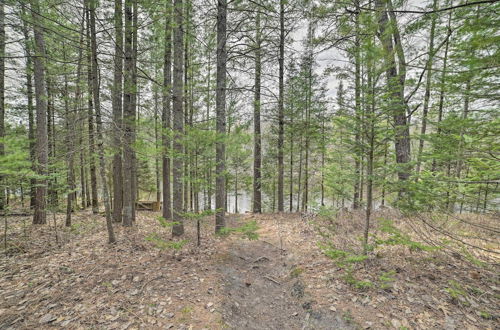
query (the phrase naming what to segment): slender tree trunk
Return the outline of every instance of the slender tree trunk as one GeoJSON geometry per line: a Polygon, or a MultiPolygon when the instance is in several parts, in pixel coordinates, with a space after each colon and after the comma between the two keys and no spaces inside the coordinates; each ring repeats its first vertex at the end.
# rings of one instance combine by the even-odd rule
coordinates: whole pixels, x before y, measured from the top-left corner
{"type": "Polygon", "coordinates": [[[360,46],[359,11],[359,1],[356,1],[357,13],[355,19],[355,47],[354,51],[355,63],[355,118],[356,122],[355,125],[355,142],[354,153],[355,171],[353,201],[353,209],[358,209],[360,205],[360,199],[362,195],[360,186],[361,166],[361,128],[361,102],[360,98],[361,88],[361,79],[360,46]]]}
{"type": "Polygon", "coordinates": [[[262,200],[261,191],[261,165],[262,161],[261,140],[261,124],[260,120],[261,98],[261,42],[260,19],[260,13],[259,10],[256,14],[256,19],[255,23],[256,27],[255,43],[255,60],[254,93],[254,165],[253,188],[253,213],[261,213],[261,204],[262,200]]]}
{"type": "Polygon", "coordinates": [[[216,101],[216,130],[218,137],[216,144],[216,223],[215,230],[218,232],[225,227],[225,150],[226,126],[226,76],[227,54],[226,50],[227,30],[226,22],[227,16],[227,0],[218,0],[217,11],[217,66],[216,101]]]}
{"type": "MultiPolygon", "coordinates": [[[[67,196],[66,213],[65,226],[71,226],[71,216],[73,211],[75,199],[75,186],[74,163],[74,155],[75,151],[74,140],[74,113],[76,113],[76,108],[73,113],[70,113],[69,95],[68,78],[66,73],[64,76],[64,88],[66,97],[64,97],[65,116],[66,124],[66,130],[67,162],[67,189],[69,189],[67,196]]],[[[63,43],[63,51],[64,59],[66,62],[66,45],[63,43]]],[[[75,95],[75,103],[78,104],[79,95],[75,95]]]]}
{"type": "MultiPolygon", "coordinates": [[[[189,88],[189,65],[190,67],[189,59],[189,22],[190,18],[189,15],[190,0],[185,0],[184,5],[184,9],[185,15],[183,15],[184,19],[184,28],[186,32],[183,36],[184,43],[184,84],[183,89],[184,93],[183,97],[184,109],[184,131],[186,136],[189,129],[190,122],[189,120],[190,116],[189,88]]],[[[184,153],[185,157],[183,175],[183,211],[190,211],[190,183],[191,179],[190,172],[190,152],[188,144],[184,144],[184,153]]]]}
{"type": "MultiPolygon", "coordinates": [[[[431,14],[433,15],[431,24],[429,40],[429,53],[426,68],[426,84],[425,88],[423,108],[421,129],[419,141],[419,145],[417,157],[417,161],[416,172],[417,176],[420,174],[422,158],[423,148],[424,150],[425,137],[427,125],[427,119],[430,100],[432,73],[433,58],[434,56],[434,39],[437,16],[436,14],[431,14]]],[[[436,10],[437,6],[437,0],[433,0],[433,10],[436,10]]]]}
{"type": "MultiPolygon", "coordinates": [[[[132,5],[133,14],[132,19],[132,72],[132,79],[131,112],[134,119],[131,126],[132,144],[136,143],[136,121],[139,121],[140,110],[138,106],[140,105],[139,99],[140,95],[140,90],[138,81],[137,68],[138,44],[138,0],[133,0],[132,5]]],[[[132,147],[132,165],[131,180],[132,202],[132,221],[136,221],[136,202],[139,198],[138,183],[138,177],[137,173],[138,165],[136,154],[134,149],[132,147]]]]}
{"type": "MultiPolygon", "coordinates": [[[[5,24],[5,18],[4,5],[3,0],[0,4],[0,157],[3,157],[5,154],[5,148],[3,140],[5,136],[5,47],[6,43],[5,24]]],[[[5,210],[5,198],[4,179],[3,175],[0,175],[0,210],[5,210]]]]}
{"type": "Polygon", "coordinates": [[[309,21],[308,34],[308,42],[307,77],[306,106],[305,141],[304,173],[304,185],[302,201],[302,211],[306,212],[308,208],[309,198],[309,157],[310,137],[311,133],[310,130],[311,122],[312,100],[312,96],[313,92],[312,88],[313,78],[313,48],[312,41],[314,36],[313,25],[311,17],[309,21]]]}
{"type": "Polygon", "coordinates": [[[96,115],[97,135],[97,145],[99,161],[101,184],[102,182],[103,198],[105,209],[106,221],[108,236],[108,243],[112,244],[116,241],[112,224],[112,219],[110,203],[106,174],[106,167],[104,155],[103,127],[101,118],[100,95],[100,89],[97,52],[96,12],[96,5],[97,1],[90,0],[90,12],[91,42],[92,64],[92,77],[93,97],[96,115]]]}
{"type": "Polygon", "coordinates": [[[162,143],[163,147],[162,168],[162,172],[163,178],[162,182],[163,186],[163,218],[168,219],[172,219],[172,211],[170,172],[170,161],[171,142],[169,136],[171,128],[171,91],[172,77],[171,62],[172,24],[171,20],[172,14],[172,4],[171,0],[166,0],[165,26],[164,55],[164,60],[162,104],[162,143]]]}
{"type": "Polygon", "coordinates": [[[34,37],[35,41],[34,46],[34,74],[35,88],[36,110],[36,132],[37,170],[39,177],[37,180],[36,194],[33,224],[46,224],[46,206],[47,184],[48,147],[47,122],[47,103],[45,80],[45,62],[46,56],[44,34],[42,18],[40,14],[39,0],[31,0],[31,10],[33,22],[34,37]]]}
{"type": "MultiPolygon", "coordinates": [[[[207,83],[206,106],[206,117],[205,119],[207,123],[207,129],[210,129],[210,100],[211,78],[211,55],[210,48],[211,47],[207,46],[207,77],[206,79],[207,83]]],[[[211,169],[212,167],[210,163],[211,159],[208,155],[205,157],[206,167],[206,174],[205,172],[206,180],[206,195],[205,210],[210,210],[211,208],[211,178],[211,169]]]]}
{"type": "Polygon", "coordinates": [[[410,161],[410,141],[409,126],[407,121],[406,104],[404,93],[405,75],[406,65],[402,51],[397,23],[395,19],[390,0],[384,3],[384,0],[377,0],[375,5],[379,16],[379,32],[378,36],[384,49],[386,77],[387,79],[387,89],[389,93],[391,110],[394,124],[396,160],[398,167],[398,180],[403,185],[399,187],[399,196],[401,197],[406,190],[404,182],[410,177],[410,169],[408,165],[410,161]],[[397,55],[398,61],[396,61],[395,55],[397,55]],[[389,11],[390,21],[387,13],[389,11]]]}
{"type": "Polygon", "coordinates": [[[293,141],[294,137],[293,118],[293,113],[292,111],[289,128],[290,134],[290,162],[289,177],[290,175],[289,182],[289,212],[293,212],[293,175],[294,157],[293,159],[294,151],[294,145],[293,141]]]}
{"type": "Polygon", "coordinates": [[[113,222],[122,223],[123,193],[122,145],[122,120],[123,112],[122,107],[123,71],[123,57],[124,53],[123,46],[123,11],[122,0],[114,0],[114,18],[115,40],[114,75],[113,79],[112,100],[113,130],[113,174],[113,222]]]}
{"type": "Polygon", "coordinates": [[[367,83],[369,91],[369,98],[367,115],[368,117],[366,120],[369,126],[367,130],[368,132],[368,145],[366,177],[367,182],[366,193],[366,212],[365,217],[364,240],[363,250],[365,255],[368,253],[368,244],[369,230],[373,205],[373,174],[374,164],[375,142],[375,87],[373,83],[373,72],[371,59],[368,59],[368,66],[367,71],[368,76],[367,83]]]}
{"type": "MultiPolygon", "coordinates": [[[[445,84],[447,69],[448,62],[449,42],[449,38],[447,38],[445,42],[445,48],[443,58],[443,67],[441,72],[440,83],[440,88],[438,104],[438,111],[437,130],[436,132],[437,136],[441,136],[441,129],[440,124],[443,118],[444,101],[445,95],[445,84]]],[[[438,164],[434,157],[432,164],[432,172],[435,172],[438,164]]],[[[450,30],[451,22],[451,10],[448,15],[448,25],[447,23],[448,30],[450,30]]]]}
{"type": "MultiPolygon", "coordinates": [[[[26,19],[23,19],[23,23],[22,30],[24,39],[24,43],[26,59],[26,89],[27,97],[28,119],[28,133],[29,147],[31,166],[33,172],[36,172],[35,162],[36,162],[35,138],[34,117],[33,92],[33,80],[32,73],[33,69],[32,56],[32,47],[28,30],[28,24],[26,19]]],[[[32,178],[30,180],[30,208],[34,208],[35,204],[36,184],[36,180],[32,178]]],[[[22,15],[24,18],[26,14],[23,7],[22,15]]]]}
{"type": "Polygon", "coordinates": [[[285,0],[280,0],[280,33],[279,56],[279,88],[278,111],[278,212],[283,212],[284,210],[284,134],[284,47],[285,39],[284,16],[284,4],[285,0]]]}
{"type": "Polygon", "coordinates": [[[173,219],[175,223],[172,229],[173,236],[180,236],[184,234],[183,217],[183,184],[182,180],[183,170],[183,145],[182,141],[183,137],[183,62],[184,59],[183,54],[183,0],[174,0],[174,17],[175,25],[173,36],[173,132],[174,136],[173,145],[173,150],[175,154],[173,161],[173,219]]]}
{"type": "MultiPolygon", "coordinates": [[[[92,79],[91,42],[90,19],[88,10],[86,14],[87,24],[87,59],[88,67],[87,65],[88,87],[88,129],[89,151],[90,182],[91,184],[91,202],[93,214],[97,214],[99,210],[98,203],[97,176],[94,148],[95,148],[94,110],[92,79]]],[[[88,1],[95,1],[93,0],[85,0],[88,1]]]]}
{"type": "Polygon", "coordinates": [[[124,78],[123,119],[123,195],[123,203],[122,224],[125,226],[132,226],[134,217],[134,202],[133,167],[134,158],[133,153],[133,132],[135,121],[135,113],[132,100],[134,91],[133,68],[134,64],[133,59],[133,52],[132,45],[134,33],[132,23],[133,18],[132,9],[132,4],[133,0],[125,0],[124,11],[124,78]]]}
{"type": "MultiPolygon", "coordinates": [[[[155,175],[156,201],[158,205],[160,205],[161,199],[161,179],[159,159],[160,151],[159,130],[160,122],[159,124],[160,118],[158,100],[159,97],[157,88],[155,86],[153,95],[154,101],[154,124],[155,146],[155,175]]],[[[155,76],[159,75],[156,71],[155,76]]]]}

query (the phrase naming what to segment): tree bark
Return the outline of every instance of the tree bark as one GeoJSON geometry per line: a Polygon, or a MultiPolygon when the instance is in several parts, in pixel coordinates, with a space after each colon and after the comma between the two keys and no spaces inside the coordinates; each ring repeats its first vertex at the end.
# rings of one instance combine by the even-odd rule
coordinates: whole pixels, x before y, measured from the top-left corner
{"type": "Polygon", "coordinates": [[[405,191],[404,183],[410,176],[411,169],[409,168],[410,156],[410,137],[406,111],[407,107],[404,95],[406,65],[402,51],[402,46],[399,39],[399,34],[397,25],[390,0],[376,0],[375,6],[379,16],[378,20],[379,26],[379,31],[378,36],[384,49],[385,67],[387,82],[387,89],[389,93],[390,100],[391,114],[393,118],[394,128],[396,159],[398,166],[398,176],[399,182],[404,185],[399,187],[400,198],[405,191]],[[398,60],[396,62],[395,53],[396,52],[398,60]],[[390,21],[387,12],[392,18],[390,21]]]}
{"type": "Polygon", "coordinates": [[[253,213],[261,213],[262,209],[261,202],[262,202],[261,183],[261,165],[262,161],[261,140],[261,124],[260,120],[261,98],[261,46],[260,11],[260,7],[259,10],[256,14],[256,19],[255,24],[256,28],[255,43],[255,64],[254,87],[254,154],[253,199],[253,213]]]}
{"type": "MultiPolygon", "coordinates": [[[[419,146],[417,156],[417,162],[416,173],[418,177],[421,169],[422,155],[424,147],[425,140],[424,139],[426,133],[428,112],[430,100],[431,85],[432,75],[432,69],[434,54],[435,53],[434,46],[434,38],[437,15],[433,13],[430,31],[429,42],[429,53],[427,62],[426,67],[426,84],[425,88],[423,108],[421,130],[419,140],[419,146]]],[[[436,10],[437,6],[437,0],[433,0],[433,10],[436,10]]]]}
{"type": "MultiPolygon", "coordinates": [[[[76,108],[74,112],[70,113],[69,94],[68,78],[66,74],[64,76],[64,89],[66,97],[64,99],[66,134],[67,160],[67,189],[69,190],[67,193],[67,197],[65,226],[71,226],[71,217],[74,207],[73,202],[76,201],[75,196],[74,154],[75,152],[74,141],[74,113],[76,113],[76,108]]],[[[64,61],[66,61],[66,45],[63,43],[63,51],[64,61]]],[[[75,103],[78,104],[79,95],[75,95],[75,103]]],[[[77,81],[79,81],[79,77],[77,77],[77,81]]]]}
{"type": "Polygon", "coordinates": [[[353,200],[352,209],[358,209],[360,205],[360,198],[362,195],[360,192],[361,161],[360,163],[361,154],[360,150],[361,144],[361,131],[362,127],[361,122],[361,105],[360,96],[361,90],[360,49],[359,9],[359,1],[356,1],[355,33],[355,47],[354,51],[355,67],[355,121],[356,119],[355,127],[355,145],[354,149],[355,153],[354,155],[355,171],[353,200]]]}
{"type": "Polygon", "coordinates": [[[93,97],[96,115],[97,137],[97,145],[99,161],[101,184],[102,182],[103,197],[105,209],[107,231],[108,233],[108,243],[112,244],[116,241],[112,224],[112,219],[110,203],[106,174],[106,167],[104,155],[104,143],[103,139],[100,100],[100,89],[97,52],[96,19],[96,0],[90,0],[90,6],[91,47],[92,59],[92,77],[93,97]]]}
{"type": "Polygon", "coordinates": [[[39,176],[37,183],[33,224],[46,224],[46,206],[47,184],[48,147],[47,122],[47,99],[45,81],[45,62],[46,56],[44,34],[42,18],[40,14],[39,0],[31,0],[31,8],[35,43],[34,44],[34,76],[35,88],[36,110],[36,135],[37,167],[37,173],[39,176]]]}
{"type": "MultiPolygon", "coordinates": [[[[5,80],[5,48],[6,43],[5,24],[5,18],[4,5],[3,0],[0,4],[0,157],[3,157],[5,153],[5,148],[3,140],[5,136],[5,80]]],[[[0,175],[0,209],[2,212],[5,208],[5,194],[4,179],[3,175],[0,175]]]]}
{"type": "Polygon", "coordinates": [[[216,93],[216,131],[218,136],[216,144],[216,223],[215,230],[218,232],[225,227],[225,149],[226,127],[226,76],[227,54],[226,48],[227,34],[227,28],[226,24],[227,14],[227,0],[218,0],[217,11],[217,70],[216,93]]]}
{"type": "Polygon", "coordinates": [[[284,47],[285,41],[284,12],[284,4],[285,0],[280,0],[280,33],[279,56],[279,89],[278,112],[278,212],[283,212],[284,210],[284,134],[284,47]]]}
{"type": "Polygon", "coordinates": [[[113,222],[122,223],[123,193],[122,144],[121,142],[122,136],[122,121],[123,111],[122,107],[123,71],[123,11],[122,0],[114,0],[114,17],[115,39],[114,75],[112,95],[113,132],[113,217],[113,222]]]}
{"type": "MultiPolygon", "coordinates": [[[[27,98],[28,120],[28,131],[29,149],[31,165],[31,169],[36,173],[35,161],[36,163],[36,155],[34,117],[33,92],[33,79],[32,46],[28,30],[28,24],[26,19],[23,19],[23,23],[22,30],[24,39],[24,43],[26,59],[26,88],[27,98]]],[[[36,187],[36,180],[32,178],[30,180],[30,208],[34,208],[35,204],[36,187]]],[[[23,7],[22,15],[24,18],[26,14],[23,7]]]]}
{"type": "Polygon", "coordinates": [[[182,157],[183,153],[183,122],[184,118],[183,113],[183,21],[183,0],[174,0],[174,16],[175,26],[173,36],[173,132],[174,136],[173,145],[174,156],[173,163],[173,212],[172,217],[175,223],[172,229],[173,236],[180,236],[184,234],[183,219],[183,184],[182,180],[183,170],[183,161],[182,157]]]}
{"type": "Polygon", "coordinates": [[[124,63],[124,78],[123,121],[123,203],[122,225],[126,226],[132,226],[134,215],[134,196],[133,187],[134,189],[132,174],[133,176],[133,128],[135,121],[135,112],[133,106],[132,99],[134,90],[133,81],[133,57],[132,42],[133,38],[132,15],[132,0],[125,0],[125,4],[124,8],[125,14],[125,27],[124,34],[125,38],[124,53],[125,58],[124,63]]]}
{"type": "MultiPolygon", "coordinates": [[[[87,57],[88,97],[88,129],[89,151],[89,159],[88,157],[90,172],[91,202],[93,214],[98,214],[99,210],[98,201],[97,178],[97,173],[95,161],[95,155],[94,151],[95,145],[94,111],[94,106],[92,80],[92,69],[91,46],[90,16],[87,6],[86,18],[87,22],[87,57]]],[[[95,1],[93,0],[84,0],[87,1],[95,1]]]]}
{"type": "Polygon", "coordinates": [[[164,62],[163,85],[162,133],[163,155],[162,159],[163,191],[163,218],[168,219],[172,219],[172,211],[170,172],[170,155],[171,143],[169,135],[171,128],[171,95],[172,73],[171,68],[172,64],[171,60],[172,24],[171,20],[172,16],[172,4],[171,0],[166,0],[165,27],[165,37],[164,62]]]}

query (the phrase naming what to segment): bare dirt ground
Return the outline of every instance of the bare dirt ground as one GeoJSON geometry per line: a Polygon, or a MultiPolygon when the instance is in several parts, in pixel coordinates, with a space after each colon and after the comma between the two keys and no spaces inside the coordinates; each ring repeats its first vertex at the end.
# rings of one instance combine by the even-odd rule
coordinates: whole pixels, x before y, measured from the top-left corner
{"type": "MultiPolygon", "coordinates": [[[[142,212],[138,214],[137,226],[127,230],[115,225],[118,241],[113,247],[107,244],[103,217],[85,211],[76,213],[72,228],[63,228],[63,215],[56,216],[56,224],[32,227],[20,217],[9,218],[7,240],[9,247],[7,256],[0,257],[0,329],[40,329],[49,328],[82,329],[344,329],[352,328],[393,329],[494,329],[499,327],[498,317],[500,293],[497,266],[476,267],[462,257],[440,252],[411,252],[404,247],[387,247],[355,267],[355,278],[372,281],[372,286],[360,289],[345,281],[346,271],[324,255],[317,243],[326,238],[321,230],[329,225],[327,221],[300,215],[251,215],[229,216],[229,225],[235,227],[252,220],[258,221],[259,240],[250,241],[235,234],[228,237],[214,237],[212,220],[203,220],[201,247],[195,245],[195,223],[186,223],[186,238],[190,241],[180,250],[162,250],[146,239],[154,233],[169,240],[169,230],[160,226],[156,219],[158,213],[142,212]],[[386,282],[380,274],[393,273],[386,282]]],[[[348,224],[339,223],[332,239],[337,246],[347,245],[349,240],[356,241],[360,232],[355,220],[348,224]]]]}

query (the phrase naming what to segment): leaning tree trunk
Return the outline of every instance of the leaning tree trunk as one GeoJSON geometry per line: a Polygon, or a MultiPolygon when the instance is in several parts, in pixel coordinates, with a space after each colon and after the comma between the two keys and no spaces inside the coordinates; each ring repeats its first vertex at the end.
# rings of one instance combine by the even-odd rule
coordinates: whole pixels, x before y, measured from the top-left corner
{"type": "Polygon", "coordinates": [[[215,230],[218,232],[225,227],[225,145],[226,123],[226,76],[227,54],[226,50],[227,30],[226,22],[227,16],[227,0],[218,0],[217,13],[217,70],[216,93],[216,130],[218,137],[216,144],[216,223],[215,230]]]}
{"type": "Polygon", "coordinates": [[[183,165],[182,155],[183,151],[182,137],[183,131],[183,39],[183,4],[182,0],[174,0],[174,9],[175,25],[173,37],[173,132],[174,136],[173,145],[173,150],[175,154],[173,161],[173,219],[175,223],[172,229],[172,233],[175,237],[184,234],[183,219],[183,185],[182,181],[183,165]]]}
{"type": "Polygon", "coordinates": [[[108,236],[108,242],[111,244],[116,242],[112,223],[110,200],[108,189],[106,174],[106,167],[104,155],[103,134],[100,101],[100,94],[98,65],[96,33],[96,7],[96,1],[90,1],[91,50],[92,56],[92,82],[94,106],[95,106],[97,133],[97,145],[100,171],[100,175],[102,186],[108,236]]]}
{"type": "Polygon", "coordinates": [[[35,43],[34,44],[34,74],[35,88],[36,110],[36,138],[37,168],[38,177],[37,182],[34,214],[33,221],[34,224],[46,224],[46,206],[47,184],[48,147],[47,122],[47,99],[45,81],[45,60],[46,54],[42,18],[40,14],[39,0],[31,0],[31,8],[35,43]]]}

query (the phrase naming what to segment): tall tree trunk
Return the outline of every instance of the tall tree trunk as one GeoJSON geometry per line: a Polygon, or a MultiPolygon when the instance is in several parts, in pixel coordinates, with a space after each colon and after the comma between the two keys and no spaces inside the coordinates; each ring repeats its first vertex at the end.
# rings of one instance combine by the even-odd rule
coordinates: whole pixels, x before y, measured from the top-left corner
{"type": "MultiPolygon", "coordinates": [[[[75,152],[74,141],[74,113],[76,113],[76,108],[74,112],[70,113],[69,94],[68,77],[67,72],[65,72],[64,79],[64,89],[66,97],[64,97],[64,102],[66,126],[66,136],[67,158],[67,189],[69,190],[67,193],[67,197],[65,226],[71,226],[71,217],[74,207],[73,203],[76,199],[75,196],[74,154],[75,152]]],[[[63,54],[65,63],[67,61],[66,54],[66,45],[63,43],[63,54]]],[[[78,104],[79,95],[75,95],[75,103],[78,104]]]]}
{"type": "Polygon", "coordinates": [[[368,95],[369,100],[367,103],[368,108],[366,121],[369,126],[367,129],[367,135],[368,143],[366,178],[367,176],[366,197],[366,206],[363,250],[365,255],[368,253],[368,246],[369,230],[373,205],[373,174],[374,164],[375,142],[375,124],[376,120],[375,115],[375,86],[373,83],[373,68],[372,59],[368,59],[367,67],[367,73],[368,77],[367,82],[369,92],[368,95]]]}
{"type": "Polygon", "coordinates": [[[125,0],[124,12],[125,12],[124,21],[125,25],[124,36],[125,40],[124,49],[124,76],[123,123],[123,204],[122,224],[125,226],[132,226],[134,217],[134,204],[133,166],[134,157],[133,154],[133,129],[135,122],[135,114],[132,97],[134,92],[133,69],[134,64],[133,59],[133,53],[132,44],[133,38],[132,15],[132,4],[133,0],[125,0]]]}
{"type": "Polygon", "coordinates": [[[361,166],[361,132],[362,128],[361,121],[361,102],[360,98],[361,88],[361,83],[360,42],[359,15],[359,1],[356,1],[355,33],[355,47],[354,51],[355,65],[355,121],[356,119],[355,128],[355,146],[354,150],[355,154],[354,156],[355,170],[353,201],[353,209],[358,209],[360,205],[360,199],[362,195],[360,186],[361,166]]]}
{"type": "MultiPolygon", "coordinates": [[[[443,58],[443,65],[441,73],[440,82],[440,87],[438,105],[438,111],[437,130],[436,132],[437,136],[441,135],[441,129],[440,124],[443,118],[444,101],[445,95],[445,84],[447,69],[448,62],[449,42],[449,38],[447,38],[445,42],[445,48],[443,58]]],[[[434,157],[432,164],[432,172],[435,172],[438,164],[434,157]]],[[[447,25],[449,31],[450,30],[451,22],[451,15],[452,17],[451,10],[448,15],[448,21],[447,25]]]]}
{"type": "Polygon", "coordinates": [[[253,213],[261,213],[262,209],[261,176],[262,150],[261,152],[261,124],[260,120],[261,98],[261,40],[260,17],[260,7],[257,10],[255,24],[256,28],[255,43],[255,64],[254,87],[254,148],[253,193],[253,213]]]}
{"type": "MultiPolygon", "coordinates": [[[[131,106],[134,119],[132,122],[132,143],[135,144],[137,132],[136,131],[136,123],[139,119],[140,112],[138,107],[140,104],[139,100],[140,94],[137,71],[138,45],[138,0],[133,0],[132,7],[133,11],[132,32],[133,30],[132,43],[132,59],[133,63],[132,68],[132,91],[131,106]]],[[[132,196],[132,220],[135,221],[136,217],[136,202],[139,198],[138,175],[138,164],[135,150],[132,148],[132,170],[131,174],[132,196]]]]}
{"type": "Polygon", "coordinates": [[[304,169],[304,185],[302,201],[302,211],[307,211],[308,207],[309,189],[309,159],[310,135],[312,103],[313,85],[313,47],[312,43],[314,35],[312,18],[309,18],[308,35],[307,40],[308,46],[307,71],[308,69],[307,76],[306,104],[305,111],[306,109],[305,136],[305,146],[304,169]]]}
{"type": "MultiPolygon", "coordinates": [[[[97,178],[97,174],[95,160],[95,139],[94,116],[94,106],[92,80],[92,70],[91,47],[90,14],[88,10],[86,14],[87,26],[87,66],[88,88],[88,129],[89,151],[89,160],[91,191],[91,202],[93,214],[97,214],[99,210],[98,201],[97,178]]],[[[88,1],[95,1],[93,0],[85,0],[88,1]]]]}
{"type": "MultiPolygon", "coordinates": [[[[5,26],[5,18],[4,5],[3,0],[0,4],[0,157],[4,156],[5,152],[5,148],[3,140],[5,136],[5,69],[5,48],[6,43],[5,26]]],[[[5,195],[4,180],[3,175],[0,175],[0,210],[4,210],[5,206],[5,195]]]]}
{"type": "Polygon", "coordinates": [[[33,224],[46,224],[46,206],[47,184],[48,147],[47,122],[47,101],[45,81],[45,62],[46,56],[44,34],[42,18],[40,14],[39,0],[31,0],[31,10],[33,22],[34,37],[35,41],[34,46],[34,74],[35,88],[36,110],[36,135],[37,167],[37,173],[40,177],[37,180],[36,194],[33,224]]]}
{"type": "Polygon", "coordinates": [[[100,80],[98,68],[96,25],[96,0],[90,0],[90,6],[91,47],[92,59],[92,77],[93,97],[96,115],[97,137],[97,145],[99,161],[101,184],[102,182],[103,200],[105,208],[106,221],[108,236],[108,243],[115,243],[115,238],[112,223],[112,219],[110,203],[106,174],[106,167],[104,155],[104,144],[100,102],[100,80]]]}
{"type": "Polygon", "coordinates": [[[169,137],[171,126],[171,91],[172,77],[171,62],[172,22],[172,4],[171,0],[166,0],[165,26],[164,55],[163,89],[162,98],[163,103],[162,116],[162,135],[163,155],[162,159],[163,191],[163,218],[168,219],[172,219],[172,210],[170,174],[170,156],[171,142],[169,137]]]}
{"type": "MultiPolygon", "coordinates": [[[[26,59],[26,89],[27,97],[28,119],[28,131],[29,149],[31,165],[31,169],[36,173],[36,168],[35,164],[36,160],[36,156],[34,118],[33,91],[33,79],[32,75],[33,71],[32,54],[32,47],[28,29],[28,24],[26,19],[22,19],[23,23],[22,30],[24,39],[24,43],[26,59]]],[[[36,180],[33,178],[30,179],[30,208],[34,208],[35,204],[36,184],[36,180]]],[[[26,13],[23,6],[22,12],[22,16],[25,17],[26,13]]]]}
{"type": "MultiPolygon", "coordinates": [[[[430,100],[432,73],[433,58],[435,53],[434,46],[434,39],[437,16],[436,14],[432,14],[432,19],[429,38],[429,53],[427,62],[426,67],[426,84],[425,88],[423,108],[421,129],[419,141],[419,145],[417,157],[417,164],[416,171],[417,177],[420,173],[422,158],[421,160],[424,147],[425,137],[427,125],[427,119],[430,100]]],[[[433,10],[437,10],[437,0],[433,0],[433,10]]]]}
{"type": "Polygon", "coordinates": [[[404,61],[397,23],[390,0],[376,0],[375,6],[379,16],[379,31],[378,36],[384,49],[385,67],[387,82],[387,89],[389,93],[391,112],[393,118],[396,158],[396,162],[398,165],[398,178],[401,185],[398,189],[400,198],[406,189],[404,182],[409,179],[411,169],[409,168],[410,156],[410,137],[406,111],[407,107],[404,95],[404,91],[406,63],[404,61]],[[396,61],[396,54],[398,60],[396,61]]]}
{"type": "Polygon", "coordinates": [[[114,17],[115,39],[114,75],[112,95],[113,134],[113,218],[114,222],[122,223],[123,194],[122,144],[121,142],[122,136],[122,115],[123,117],[122,102],[123,74],[123,11],[122,0],[114,0],[114,17]]]}
{"type": "Polygon", "coordinates": [[[173,236],[179,236],[184,233],[183,218],[183,185],[182,181],[183,167],[183,145],[182,141],[183,135],[183,62],[183,0],[174,0],[174,10],[175,26],[173,36],[173,131],[174,137],[173,144],[173,148],[175,155],[173,161],[173,219],[175,223],[172,229],[173,236]]]}
{"type": "Polygon", "coordinates": [[[285,0],[280,0],[280,33],[279,56],[279,88],[278,111],[278,211],[283,213],[284,209],[284,134],[284,47],[285,39],[284,16],[284,4],[285,0]]]}
{"type": "Polygon", "coordinates": [[[290,130],[290,160],[289,165],[290,163],[289,176],[290,176],[289,180],[289,212],[293,212],[293,175],[294,157],[293,159],[294,151],[294,145],[293,141],[294,137],[293,116],[293,112],[291,112],[290,119],[289,132],[290,130]]]}
{"type": "Polygon", "coordinates": [[[215,227],[216,233],[225,227],[225,155],[226,121],[226,76],[227,54],[226,48],[227,32],[227,27],[226,23],[227,15],[227,0],[218,0],[217,11],[217,71],[216,94],[216,130],[218,137],[216,144],[216,225],[215,227]]]}
{"type": "MultiPolygon", "coordinates": [[[[185,0],[183,8],[185,15],[183,15],[184,19],[184,28],[186,32],[183,36],[184,44],[184,84],[183,89],[184,93],[183,97],[184,109],[184,131],[187,137],[190,121],[189,84],[189,37],[190,4],[190,0],[185,0]]],[[[191,178],[189,174],[190,162],[190,152],[188,144],[184,144],[184,159],[185,157],[183,173],[183,211],[190,211],[190,184],[191,178]]]]}
{"type": "MultiPolygon", "coordinates": [[[[206,77],[207,83],[206,106],[206,118],[205,118],[207,125],[207,129],[210,129],[210,104],[211,72],[211,51],[210,46],[207,46],[207,79],[206,77]]],[[[206,171],[205,175],[206,179],[206,198],[204,210],[210,210],[212,205],[211,186],[211,164],[210,166],[211,159],[208,155],[205,158],[205,163],[206,171]]]]}

